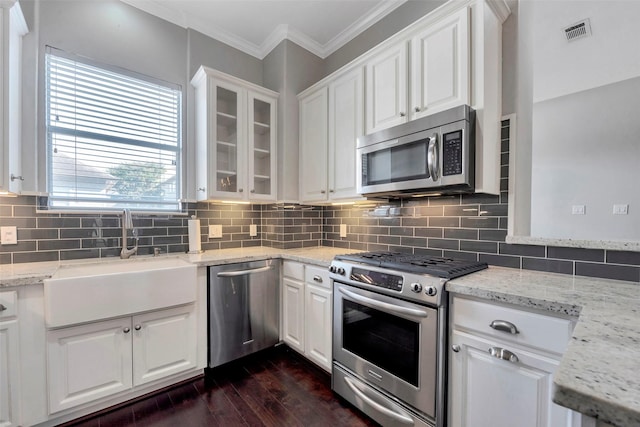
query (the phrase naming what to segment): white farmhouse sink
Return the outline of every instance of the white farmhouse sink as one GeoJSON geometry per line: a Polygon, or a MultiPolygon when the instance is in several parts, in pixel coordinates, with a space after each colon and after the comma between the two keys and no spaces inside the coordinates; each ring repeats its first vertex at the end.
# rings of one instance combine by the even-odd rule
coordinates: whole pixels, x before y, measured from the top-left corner
{"type": "Polygon", "coordinates": [[[196,266],[177,258],[119,260],[63,266],[49,279],[44,279],[45,318],[47,327],[52,328],[116,317],[194,302],[196,298],[196,266]]]}

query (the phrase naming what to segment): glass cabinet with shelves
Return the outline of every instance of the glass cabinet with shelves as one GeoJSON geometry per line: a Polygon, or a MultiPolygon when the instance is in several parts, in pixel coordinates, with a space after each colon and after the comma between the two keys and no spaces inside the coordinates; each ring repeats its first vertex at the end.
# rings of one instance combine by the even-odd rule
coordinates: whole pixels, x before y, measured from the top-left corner
{"type": "Polygon", "coordinates": [[[196,96],[196,156],[197,200],[245,200],[259,202],[272,202],[276,200],[276,129],[277,93],[212,69],[202,66],[192,80],[196,96]]]}

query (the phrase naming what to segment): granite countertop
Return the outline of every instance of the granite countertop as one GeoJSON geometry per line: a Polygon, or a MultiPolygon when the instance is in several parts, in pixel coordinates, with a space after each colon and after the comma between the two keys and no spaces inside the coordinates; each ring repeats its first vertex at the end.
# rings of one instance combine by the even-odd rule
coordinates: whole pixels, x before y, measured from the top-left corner
{"type": "MultiPolygon", "coordinates": [[[[346,249],[329,247],[318,247],[286,250],[267,247],[252,247],[248,248],[229,249],[206,251],[200,254],[165,254],[160,257],[173,258],[178,257],[199,266],[205,266],[274,258],[279,258],[328,267],[335,255],[346,253],[353,253],[358,251],[346,249]]],[[[140,256],[124,261],[117,258],[109,258],[63,261],[0,265],[0,288],[27,285],[42,284],[44,280],[51,277],[62,265],[74,265],[98,263],[110,263],[133,262],[138,260],[157,259],[157,257],[147,256],[140,256]]]]}
{"type": "MultiPolygon", "coordinates": [[[[640,425],[640,285],[635,283],[493,267],[447,282],[447,290],[454,293],[577,317],[578,321],[567,350],[554,377],[554,400],[559,404],[620,427],[640,425]]],[[[266,247],[246,248],[209,251],[199,254],[169,254],[164,257],[178,257],[200,266],[274,258],[279,258],[327,267],[335,255],[358,251],[327,247],[284,250],[266,247]]],[[[0,288],[33,284],[42,284],[44,279],[51,277],[61,265],[102,262],[123,262],[116,258],[75,261],[30,263],[28,264],[0,265],[0,288]]],[[[152,257],[137,257],[141,260],[152,257]]]]}
{"type": "Polygon", "coordinates": [[[447,289],[453,293],[579,317],[570,343],[554,376],[554,402],[616,426],[640,426],[640,286],[636,283],[494,267],[447,282],[447,289]]]}

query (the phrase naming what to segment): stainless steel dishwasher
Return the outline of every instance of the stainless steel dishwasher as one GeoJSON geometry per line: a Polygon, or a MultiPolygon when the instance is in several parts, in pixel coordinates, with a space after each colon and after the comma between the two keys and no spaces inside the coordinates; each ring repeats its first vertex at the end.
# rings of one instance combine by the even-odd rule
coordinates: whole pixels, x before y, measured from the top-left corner
{"type": "Polygon", "coordinates": [[[279,342],[279,299],[280,259],[230,264],[209,267],[208,295],[209,335],[208,367],[212,368],[257,351],[273,346],[279,342]]]}

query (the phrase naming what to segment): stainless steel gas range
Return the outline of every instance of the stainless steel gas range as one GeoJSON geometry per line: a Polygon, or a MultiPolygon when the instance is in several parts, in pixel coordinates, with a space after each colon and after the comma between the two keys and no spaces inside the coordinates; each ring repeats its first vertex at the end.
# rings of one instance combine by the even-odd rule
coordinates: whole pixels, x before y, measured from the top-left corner
{"type": "Polygon", "coordinates": [[[407,425],[441,427],[445,426],[445,398],[447,299],[444,286],[447,280],[486,268],[485,263],[389,252],[368,252],[364,253],[336,256],[330,267],[330,274],[333,284],[333,346],[332,389],[383,426],[403,426],[407,425]]]}

